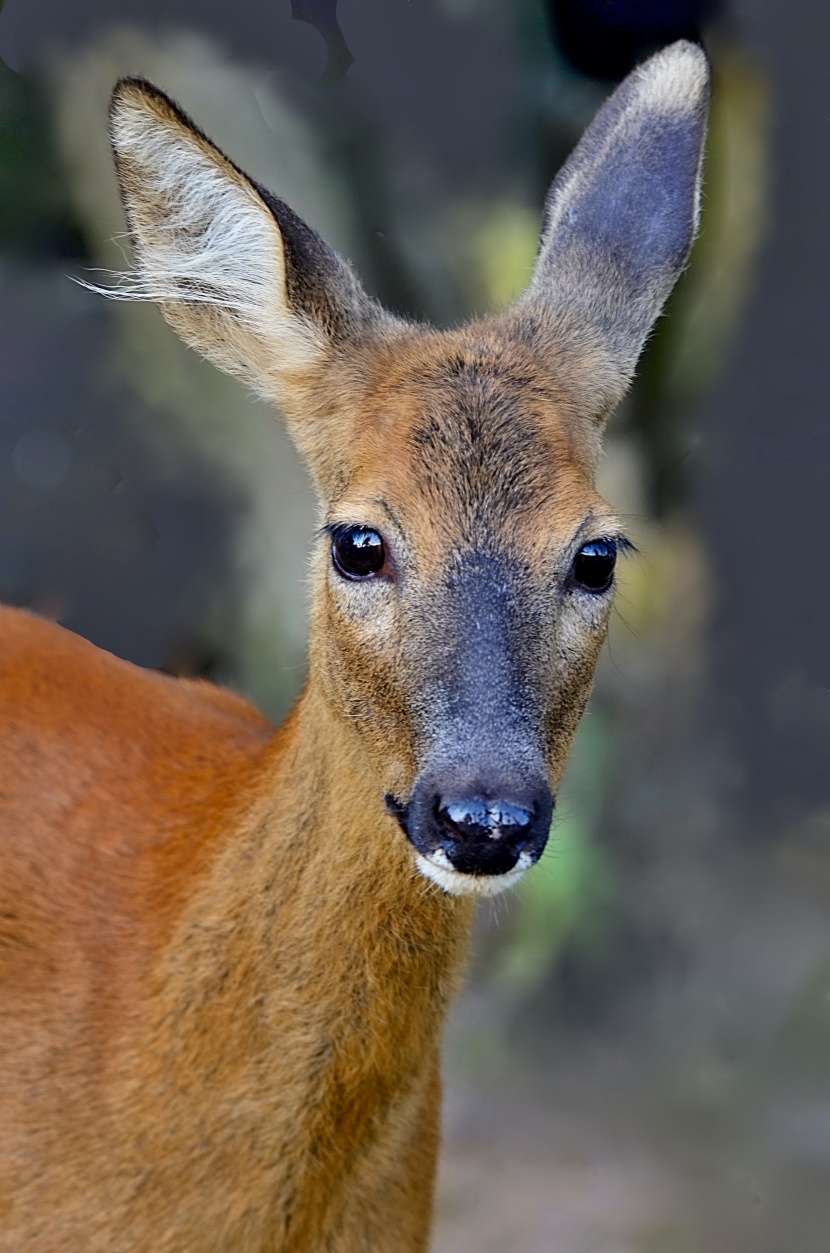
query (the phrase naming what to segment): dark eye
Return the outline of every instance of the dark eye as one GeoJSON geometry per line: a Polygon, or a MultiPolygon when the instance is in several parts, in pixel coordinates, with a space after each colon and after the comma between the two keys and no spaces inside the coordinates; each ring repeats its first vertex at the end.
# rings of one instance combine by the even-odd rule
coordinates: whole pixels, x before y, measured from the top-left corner
{"type": "Polygon", "coordinates": [[[601,593],[608,589],[612,580],[616,561],[617,545],[613,540],[602,539],[586,543],[579,551],[574,560],[572,571],[574,581],[581,588],[593,593],[601,593]]]}
{"type": "Polygon", "coordinates": [[[381,573],[386,561],[384,544],[380,534],[371,528],[359,526],[345,526],[336,528],[332,537],[332,557],[334,565],[340,574],[350,579],[365,579],[381,573]]]}

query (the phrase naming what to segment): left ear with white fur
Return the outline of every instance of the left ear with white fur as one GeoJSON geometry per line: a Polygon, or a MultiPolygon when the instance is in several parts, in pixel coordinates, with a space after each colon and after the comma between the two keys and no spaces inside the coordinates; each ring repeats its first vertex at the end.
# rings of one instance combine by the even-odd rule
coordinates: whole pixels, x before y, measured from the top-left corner
{"type": "Polygon", "coordinates": [[[347,346],[396,322],[365,294],[348,265],[284,203],[249,178],[216,148],[166,95],[145,80],[130,77],[117,83],[110,108],[110,133],[121,191],[135,252],[136,268],[107,295],[158,302],[165,317],[187,343],[225,371],[240,377],[266,398],[283,405],[297,388],[302,389],[338,345],[347,346]]]}

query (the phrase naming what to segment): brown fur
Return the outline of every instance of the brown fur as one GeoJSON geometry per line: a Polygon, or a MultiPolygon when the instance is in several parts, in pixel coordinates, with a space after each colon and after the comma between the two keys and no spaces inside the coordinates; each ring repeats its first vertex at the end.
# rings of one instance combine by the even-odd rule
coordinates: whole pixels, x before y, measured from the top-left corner
{"type": "MultiPolygon", "coordinates": [[[[386,536],[391,575],[352,584],[335,573],[325,533],[315,550],[310,679],[292,717],[276,732],[244,701],[206,685],[146,673],[25,612],[0,610],[0,1249],[5,1253],[417,1253],[428,1247],[438,1129],[440,1032],[463,966],[471,904],[419,876],[409,841],[383,799],[408,797],[430,751],[454,737],[453,680],[460,643],[476,637],[475,572],[496,592],[508,642],[497,664],[517,674],[499,748],[509,758],[516,726],[528,728],[554,791],[589,693],[611,598],[576,594],[568,579],[575,552],[587,539],[619,535],[619,524],[593,488],[600,416],[594,367],[602,327],[586,327],[579,345],[538,293],[557,249],[546,241],[531,296],[502,318],[440,333],[389,318],[361,293],[353,274],[287,207],[251,183],[154,87],[129,81],[115,92],[112,132],[145,295],[161,292],[163,312],[189,342],[278,400],[316,478],[327,523],[374,526],[386,536]],[[221,234],[248,245],[240,220],[264,247],[249,303],[221,234]],[[221,254],[200,252],[216,229],[221,254]]],[[[655,60],[657,79],[689,69],[689,91],[699,76],[699,54],[682,47],[655,60]]],[[[585,155],[555,197],[554,209],[586,185],[585,155]]],[[[485,670],[480,677],[483,709],[507,681],[485,670]]],[[[631,369],[606,351],[599,374],[631,369]]],[[[642,338],[643,314],[618,319],[642,338]]]]}
{"type": "Polygon", "coordinates": [[[0,1248],[14,1250],[349,1249],[355,1223],[401,1224],[401,1248],[425,1248],[436,1132],[437,1034],[461,967],[469,908],[415,879],[404,838],[378,802],[350,728],[334,718],[311,689],[276,737],[248,705],[211,687],[143,672],[28,614],[2,611],[2,818],[4,871],[0,893],[2,1187],[0,1191],[0,1248]]]}

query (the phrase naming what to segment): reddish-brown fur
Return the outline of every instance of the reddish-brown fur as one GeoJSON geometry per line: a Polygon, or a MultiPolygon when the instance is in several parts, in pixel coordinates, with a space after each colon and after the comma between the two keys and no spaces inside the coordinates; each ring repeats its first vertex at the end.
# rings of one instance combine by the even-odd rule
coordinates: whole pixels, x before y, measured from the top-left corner
{"type": "Polygon", "coordinates": [[[437,1122],[437,1030],[458,977],[469,909],[414,880],[404,840],[373,797],[348,732],[335,725],[311,690],[275,737],[252,707],[203,683],[170,680],[119,661],[54,625],[18,611],[2,610],[2,820],[4,871],[0,891],[2,1189],[0,1193],[0,1248],[41,1250],[358,1248],[348,1231],[381,1204],[374,1226],[385,1233],[392,1214],[404,1248],[425,1247],[437,1122]],[[314,837],[301,852],[285,845],[300,827],[314,837]],[[332,796],[332,759],[338,758],[341,787],[332,796]]]}
{"type": "Polygon", "coordinates": [[[549,803],[587,699],[610,611],[610,585],[593,594],[573,582],[580,545],[621,531],[592,485],[601,425],[691,244],[705,101],[705,66],[700,52],[682,44],[654,59],[610,101],[554,188],[549,208],[566,236],[547,233],[529,295],[508,315],[442,333],[389,318],[362,293],[348,268],[282,204],[248,181],[152,86],[127,80],[113,99],[113,141],[139,262],[139,295],[152,296],[186,340],[278,401],[315,477],[328,527],[363,525],[383,532],[392,564],[378,580],[349,581],[334,569],[327,534],[315,546],[309,683],[291,717],[276,733],[247,702],[207,685],[146,673],[27,613],[0,609],[0,1245],[3,1253],[419,1253],[428,1247],[438,1130],[440,1029],[461,974],[471,914],[469,889],[488,890],[506,871],[457,869],[432,883],[418,872],[405,800],[470,741],[488,771],[544,769],[549,803]],[[642,198],[664,176],[645,258],[623,213],[620,250],[591,252],[593,203],[611,177],[642,198]],[[665,155],[642,171],[628,153],[660,144],[671,123],[665,155]],[[258,246],[235,275],[232,246],[258,246]]]}

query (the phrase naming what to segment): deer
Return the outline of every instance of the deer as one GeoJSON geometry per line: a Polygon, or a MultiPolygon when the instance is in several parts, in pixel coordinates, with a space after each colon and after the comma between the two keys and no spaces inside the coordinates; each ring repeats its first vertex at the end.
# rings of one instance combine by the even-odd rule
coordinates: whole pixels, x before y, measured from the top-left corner
{"type": "Polygon", "coordinates": [[[160,89],[137,77],[120,80],[112,97],[109,131],[136,263],[113,294],[153,302],[186,343],[275,404],[309,466],[319,497],[322,528],[314,541],[308,682],[292,713],[278,730],[244,698],[203,681],[143,670],[20,608],[0,612],[0,1248],[7,1253],[416,1253],[429,1249],[439,1132],[441,1029],[461,981],[475,901],[513,886],[542,856],[571,741],[586,707],[613,600],[616,558],[629,546],[622,524],[594,487],[602,428],[631,381],[642,347],[689,255],[697,225],[710,73],[699,46],[679,41],[640,64],[605,102],[550,188],[535,267],[524,292],[507,311],[441,330],[384,311],[361,287],[351,268],[283,202],[243,173],[160,89]]]}

